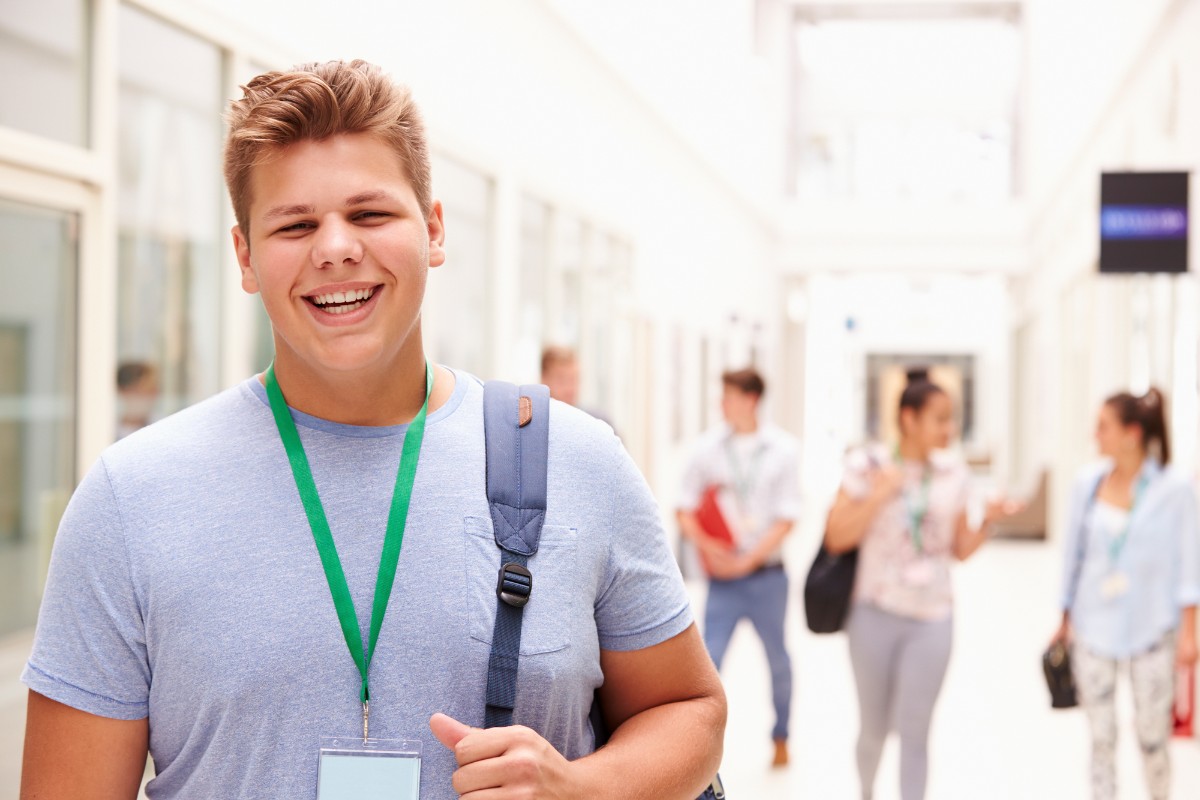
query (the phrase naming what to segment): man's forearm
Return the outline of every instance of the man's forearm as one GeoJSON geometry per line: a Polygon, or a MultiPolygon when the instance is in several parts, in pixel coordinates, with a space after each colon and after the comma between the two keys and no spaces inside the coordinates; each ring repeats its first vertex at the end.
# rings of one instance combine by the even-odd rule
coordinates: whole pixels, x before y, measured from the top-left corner
{"type": "Polygon", "coordinates": [[[779,548],[786,537],[794,528],[794,522],[790,520],[778,520],[773,523],[766,536],[749,552],[748,556],[756,569],[764,565],[767,561],[779,548]]]}
{"type": "Polygon", "coordinates": [[[576,782],[572,796],[600,800],[695,800],[714,778],[721,763],[726,712],[725,698],[707,696],[654,707],[631,717],[616,730],[605,747],[572,764],[576,782]]]}

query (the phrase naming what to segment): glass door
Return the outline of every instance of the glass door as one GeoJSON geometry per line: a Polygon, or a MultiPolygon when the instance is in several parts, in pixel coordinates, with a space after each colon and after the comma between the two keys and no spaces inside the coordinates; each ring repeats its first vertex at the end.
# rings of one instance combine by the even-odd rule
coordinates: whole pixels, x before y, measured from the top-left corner
{"type": "Polygon", "coordinates": [[[0,636],[35,624],[44,572],[57,524],[75,483],[77,277],[79,257],[79,213],[0,198],[0,350],[0,636]]]}

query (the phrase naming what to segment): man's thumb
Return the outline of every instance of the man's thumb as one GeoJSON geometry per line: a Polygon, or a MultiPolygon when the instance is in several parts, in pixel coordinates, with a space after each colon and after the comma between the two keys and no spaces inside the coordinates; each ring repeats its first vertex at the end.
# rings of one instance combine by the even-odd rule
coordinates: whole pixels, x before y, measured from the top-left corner
{"type": "Polygon", "coordinates": [[[442,713],[435,713],[431,718],[429,724],[432,732],[441,744],[453,751],[461,740],[471,733],[474,729],[442,713]]]}

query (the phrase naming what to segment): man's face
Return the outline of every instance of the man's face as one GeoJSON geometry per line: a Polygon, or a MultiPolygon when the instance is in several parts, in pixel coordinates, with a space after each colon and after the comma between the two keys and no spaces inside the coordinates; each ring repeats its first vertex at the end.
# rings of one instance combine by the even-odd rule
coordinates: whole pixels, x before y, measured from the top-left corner
{"type": "Polygon", "coordinates": [[[287,146],[275,159],[254,168],[250,181],[249,238],[237,227],[233,231],[245,292],[260,293],[274,329],[277,362],[328,373],[388,367],[418,327],[428,268],[444,263],[442,213],[436,202],[427,221],[397,155],[380,138],[362,133],[339,135],[323,141],[304,141],[287,146]]]}
{"type": "Polygon", "coordinates": [[[580,377],[580,369],[577,361],[560,361],[551,365],[542,377],[542,382],[549,387],[551,397],[571,405],[577,405],[580,377]]]}
{"type": "Polygon", "coordinates": [[[725,420],[730,423],[742,423],[755,419],[758,401],[757,395],[742,391],[734,386],[726,384],[723,388],[721,407],[725,420]]]}

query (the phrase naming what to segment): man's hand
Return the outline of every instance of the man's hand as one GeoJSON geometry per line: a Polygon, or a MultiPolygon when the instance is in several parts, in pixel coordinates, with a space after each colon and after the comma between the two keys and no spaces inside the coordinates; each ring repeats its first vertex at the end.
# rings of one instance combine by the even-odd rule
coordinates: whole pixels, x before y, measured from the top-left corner
{"type": "Polygon", "coordinates": [[[535,800],[569,800],[581,796],[571,783],[571,764],[547,741],[533,730],[520,726],[486,729],[472,728],[444,714],[434,714],[430,721],[430,727],[436,738],[455,754],[459,768],[453,775],[452,786],[463,800],[503,800],[507,798],[535,800]]]}
{"type": "Polygon", "coordinates": [[[721,580],[733,580],[744,577],[754,571],[758,566],[754,558],[747,554],[740,554],[728,549],[718,553],[708,554],[706,558],[711,577],[721,580]]]}

